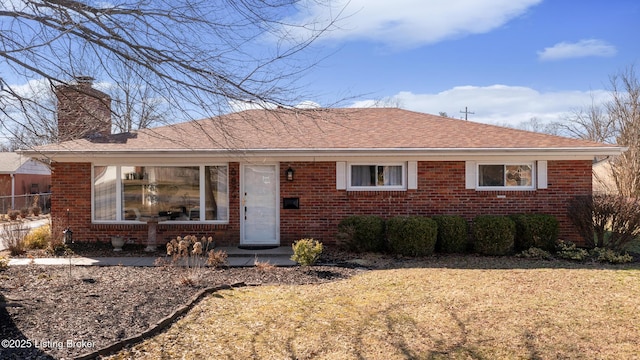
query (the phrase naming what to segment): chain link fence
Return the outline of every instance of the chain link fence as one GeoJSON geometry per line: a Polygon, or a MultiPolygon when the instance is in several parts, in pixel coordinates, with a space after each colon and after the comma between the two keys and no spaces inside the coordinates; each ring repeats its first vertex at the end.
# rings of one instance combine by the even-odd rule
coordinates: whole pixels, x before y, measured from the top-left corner
{"type": "Polygon", "coordinates": [[[31,194],[11,196],[0,196],[0,214],[6,214],[10,210],[19,210],[25,208],[30,208],[35,205],[39,206],[41,210],[41,213],[50,213],[50,207],[51,193],[39,193],[37,194],[31,194]]]}

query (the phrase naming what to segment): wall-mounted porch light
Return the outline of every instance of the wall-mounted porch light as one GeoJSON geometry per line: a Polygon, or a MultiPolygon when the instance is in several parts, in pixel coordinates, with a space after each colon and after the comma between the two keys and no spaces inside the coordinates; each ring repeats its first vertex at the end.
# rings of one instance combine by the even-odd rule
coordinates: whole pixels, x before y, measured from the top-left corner
{"type": "Polygon", "coordinates": [[[295,172],[290,166],[286,171],[286,177],[287,181],[293,181],[294,179],[294,172],[295,172]]]}

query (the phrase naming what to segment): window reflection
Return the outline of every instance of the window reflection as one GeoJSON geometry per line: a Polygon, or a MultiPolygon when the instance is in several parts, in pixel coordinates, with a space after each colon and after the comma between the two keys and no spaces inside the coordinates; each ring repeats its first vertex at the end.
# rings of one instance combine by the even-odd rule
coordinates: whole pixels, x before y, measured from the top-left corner
{"type": "Polygon", "coordinates": [[[200,176],[200,166],[120,166],[94,166],[94,212],[96,220],[118,220],[115,215],[120,212],[120,220],[139,221],[147,217],[159,216],[161,220],[184,221],[219,220],[224,221],[228,220],[228,189],[227,166],[204,166],[204,176],[200,176]],[[121,185],[121,209],[117,210],[117,180],[121,185]],[[201,203],[201,190],[204,186],[204,201],[201,203]],[[201,204],[204,204],[205,210],[201,212],[201,204]],[[119,180],[117,177],[118,169],[120,173],[119,180]]]}

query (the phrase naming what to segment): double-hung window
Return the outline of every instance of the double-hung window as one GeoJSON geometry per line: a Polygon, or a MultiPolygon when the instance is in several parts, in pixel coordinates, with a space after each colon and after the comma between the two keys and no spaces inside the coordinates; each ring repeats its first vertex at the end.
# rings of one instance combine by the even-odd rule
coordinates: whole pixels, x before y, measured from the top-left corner
{"type": "Polygon", "coordinates": [[[394,163],[390,164],[349,164],[348,171],[348,187],[352,190],[404,190],[407,188],[406,183],[406,165],[403,163],[394,163]]]}
{"type": "Polygon", "coordinates": [[[534,180],[535,176],[534,171],[535,168],[533,163],[527,163],[487,164],[479,163],[477,170],[477,185],[479,189],[533,189],[535,185],[534,180]]]}

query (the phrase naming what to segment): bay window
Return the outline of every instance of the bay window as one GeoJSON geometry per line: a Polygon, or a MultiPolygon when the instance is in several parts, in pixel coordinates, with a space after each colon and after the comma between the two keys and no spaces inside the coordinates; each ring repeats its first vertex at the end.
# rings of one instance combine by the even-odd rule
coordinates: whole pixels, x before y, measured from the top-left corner
{"type": "Polygon", "coordinates": [[[158,216],[163,221],[205,221],[224,222],[228,221],[228,166],[94,166],[93,208],[94,221],[141,221],[148,217],[158,216]]]}

